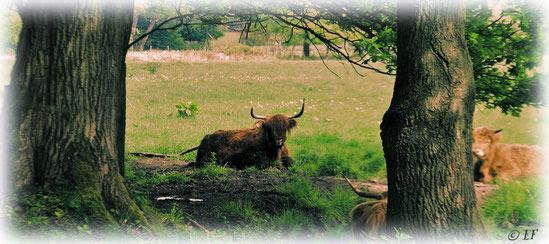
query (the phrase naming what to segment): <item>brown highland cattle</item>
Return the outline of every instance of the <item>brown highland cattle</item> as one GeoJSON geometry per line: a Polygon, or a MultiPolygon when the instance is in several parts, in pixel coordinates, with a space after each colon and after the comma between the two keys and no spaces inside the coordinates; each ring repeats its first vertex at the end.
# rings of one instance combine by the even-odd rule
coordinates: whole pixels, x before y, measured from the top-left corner
{"type": "Polygon", "coordinates": [[[365,192],[358,189],[352,184],[348,178],[344,176],[345,179],[355,193],[362,197],[376,199],[376,200],[364,202],[359,204],[352,209],[350,213],[351,221],[351,226],[355,239],[360,239],[362,233],[366,234],[377,235],[385,228],[386,222],[387,196],[388,192],[386,191],[381,193],[365,192]]]}
{"type": "Polygon", "coordinates": [[[543,153],[541,147],[535,146],[512,144],[506,144],[500,143],[500,130],[494,130],[483,127],[478,127],[473,129],[473,144],[472,149],[473,153],[480,161],[480,181],[487,183],[491,182],[495,176],[503,180],[507,180],[518,177],[535,174],[541,174],[543,171],[543,153]]]}
{"type": "Polygon", "coordinates": [[[298,114],[289,117],[281,114],[262,116],[255,115],[252,107],[251,112],[251,117],[260,120],[256,124],[255,128],[251,128],[235,130],[219,130],[211,134],[204,137],[199,145],[195,165],[199,167],[205,166],[214,159],[218,165],[227,165],[239,169],[262,163],[266,161],[278,161],[279,166],[288,167],[293,164],[293,160],[290,154],[289,149],[286,143],[287,136],[292,128],[296,127],[297,123],[295,119],[301,117],[304,111],[305,98],[301,110],[298,114]]]}

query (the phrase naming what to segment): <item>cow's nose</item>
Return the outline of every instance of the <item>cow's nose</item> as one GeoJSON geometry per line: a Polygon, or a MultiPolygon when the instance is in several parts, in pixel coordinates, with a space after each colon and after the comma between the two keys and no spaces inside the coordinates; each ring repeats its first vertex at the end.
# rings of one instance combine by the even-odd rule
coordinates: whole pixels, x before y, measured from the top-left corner
{"type": "Polygon", "coordinates": [[[480,149],[473,149],[472,152],[476,155],[480,157],[484,156],[484,154],[482,150],[480,149]]]}

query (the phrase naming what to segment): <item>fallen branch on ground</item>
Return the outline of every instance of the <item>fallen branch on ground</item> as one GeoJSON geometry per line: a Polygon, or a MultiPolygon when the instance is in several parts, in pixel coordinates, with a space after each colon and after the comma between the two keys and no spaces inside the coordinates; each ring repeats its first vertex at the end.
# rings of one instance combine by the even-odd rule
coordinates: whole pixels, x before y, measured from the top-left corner
{"type": "Polygon", "coordinates": [[[198,149],[198,146],[182,151],[181,153],[175,154],[161,154],[157,153],[141,152],[129,152],[128,154],[136,156],[149,157],[165,157],[163,158],[170,157],[174,157],[181,156],[187,153],[194,151],[198,149]]]}

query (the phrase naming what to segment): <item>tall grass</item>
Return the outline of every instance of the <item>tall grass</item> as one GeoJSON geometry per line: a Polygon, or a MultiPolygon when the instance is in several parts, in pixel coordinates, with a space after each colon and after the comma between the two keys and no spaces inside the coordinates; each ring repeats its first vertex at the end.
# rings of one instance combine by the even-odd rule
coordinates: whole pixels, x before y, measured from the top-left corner
{"type": "Polygon", "coordinates": [[[531,178],[526,178],[518,181],[510,181],[508,182],[496,181],[498,187],[492,195],[486,197],[486,201],[483,205],[482,212],[487,229],[496,237],[505,236],[512,230],[521,230],[525,228],[531,229],[540,227],[542,218],[541,219],[542,200],[543,202],[541,179],[531,178]]]}

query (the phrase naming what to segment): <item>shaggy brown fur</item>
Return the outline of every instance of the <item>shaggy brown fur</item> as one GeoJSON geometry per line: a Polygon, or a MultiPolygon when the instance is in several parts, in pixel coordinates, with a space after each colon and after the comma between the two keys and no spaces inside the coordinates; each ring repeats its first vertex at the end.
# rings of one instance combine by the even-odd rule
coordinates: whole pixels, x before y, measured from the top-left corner
{"type": "Polygon", "coordinates": [[[537,146],[533,146],[513,144],[506,144],[500,143],[500,130],[497,131],[483,127],[478,127],[473,130],[473,145],[472,150],[475,156],[481,160],[480,172],[482,175],[479,179],[485,183],[492,182],[494,176],[504,180],[543,172],[543,157],[542,149],[537,146]]]}
{"type": "Polygon", "coordinates": [[[360,239],[362,234],[367,234],[376,235],[385,228],[386,222],[387,198],[388,191],[382,193],[362,192],[353,185],[348,178],[344,176],[344,177],[355,193],[363,197],[376,199],[376,200],[364,202],[357,205],[350,211],[351,225],[355,239],[360,239]]]}
{"type": "Polygon", "coordinates": [[[352,209],[350,213],[351,219],[351,227],[353,231],[355,238],[360,238],[361,233],[369,234],[373,235],[377,235],[379,230],[385,228],[386,218],[387,199],[383,199],[381,200],[377,200],[364,202],[359,204],[352,209]]]}
{"type": "Polygon", "coordinates": [[[206,135],[201,142],[198,148],[196,163],[200,168],[215,159],[216,163],[222,165],[226,165],[240,169],[264,162],[275,160],[279,162],[280,166],[288,167],[294,163],[289,153],[289,149],[285,141],[289,133],[297,124],[296,118],[300,117],[303,113],[304,109],[304,102],[300,113],[294,116],[288,117],[282,114],[278,114],[267,116],[257,116],[253,114],[253,107],[251,111],[252,117],[261,120],[256,123],[256,127],[252,128],[236,130],[219,130],[210,135],[206,135]]]}

